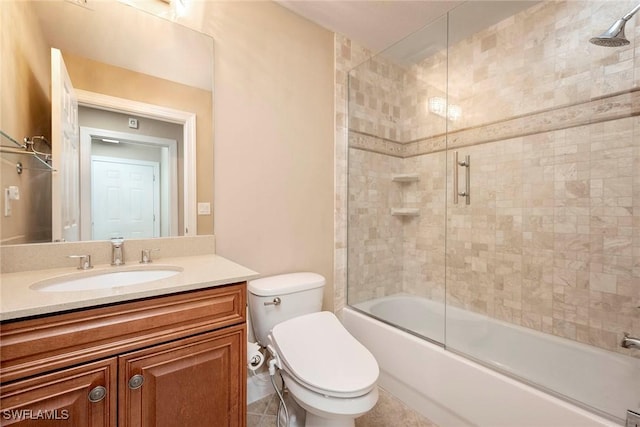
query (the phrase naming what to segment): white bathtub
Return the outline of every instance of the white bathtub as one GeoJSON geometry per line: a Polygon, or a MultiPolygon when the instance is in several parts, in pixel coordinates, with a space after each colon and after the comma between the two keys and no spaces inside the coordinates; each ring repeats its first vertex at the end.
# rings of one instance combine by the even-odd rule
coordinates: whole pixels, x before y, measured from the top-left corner
{"type": "Polygon", "coordinates": [[[349,307],[344,309],[343,320],[348,330],[374,354],[381,368],[380,385],[435,422],[443,427],[464,426],[510,427],[515,425],[537,427],[602,426],[623,423],[627,409],[640,411],[640,360],[491,319],[484,316],[447,306],[447,347],[473,357],[511,374],[525,379],[593,409],[588,411],[468,359],[363,314],[359,310],[383,317],[388,321],[444,343],[443,304],[405,295],[381,298],[357,305],[355,310],[349,307]]]}

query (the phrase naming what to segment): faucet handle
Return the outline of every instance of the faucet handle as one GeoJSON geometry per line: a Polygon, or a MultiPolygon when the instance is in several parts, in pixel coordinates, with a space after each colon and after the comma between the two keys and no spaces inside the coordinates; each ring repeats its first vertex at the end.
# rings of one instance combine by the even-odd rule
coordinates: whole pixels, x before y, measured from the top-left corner
{"type": "Polygon", "coordinates": [[[152,249],[142,249],[140,262],[141,264],[145,264],[152,263],[151,252],[154,252],[159,251],[159,248],[156,248],[152,249]]]}
{"type": "Polygon", "coordinates": [[[75,258],[79,259],[79,264],[77,268],[77,269],[82,270],[88,270],[94,267],[92,266],[91,261],[91,256],[87,254],[88,255],[69,255],[68,258],[75,258]]]}

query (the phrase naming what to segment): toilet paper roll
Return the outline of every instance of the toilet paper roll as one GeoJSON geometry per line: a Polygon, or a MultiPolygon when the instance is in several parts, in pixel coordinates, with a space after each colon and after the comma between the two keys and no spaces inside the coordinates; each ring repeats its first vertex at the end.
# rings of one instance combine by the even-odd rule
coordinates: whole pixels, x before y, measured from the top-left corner
{"type": "Polygon", "coordinates": [[[264,361],[264,356],[260,351],[260,347],[257,343],[247,342],[247,366],[249,370],[255,371],[263,365],[264,361]]]}

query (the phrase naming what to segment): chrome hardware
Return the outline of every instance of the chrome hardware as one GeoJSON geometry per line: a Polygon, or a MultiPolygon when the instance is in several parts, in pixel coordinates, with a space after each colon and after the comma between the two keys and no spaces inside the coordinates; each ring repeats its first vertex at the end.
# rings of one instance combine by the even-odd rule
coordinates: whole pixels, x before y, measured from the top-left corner
{"type": "Polygon", "coordinates": [[[90,391],[88,396],[88,400],[93,403],[99,402],[100,401],[105,398],[106,394],[107,394],[107,390],[105,387],[101,386],[97,386],[90,391]]]}
{"type": "Polygon", "coordinates": [[[77,268],[77,269],[82,270],[88,270],[94,267],[92,266],[91,261],[91,256],[89,255],[69,255],[68,258],[75,258],[79,259],[79,264],[77,268]]]}
{"type": "Polygon", "coordinates": [[[132,376],[129,381],[128,384],[129,388],[133,390],[140,388],[143,384],[144,380],[143,376],[139,374],[135,374],[137,375],[132,376]]]}
{"type": "Polygon", "coordinates": [[[464,161],[458,161],[458,152],[456,151],[453,158],[454,162],[453,167],[453,203],[458,205],[458,197],[461,196],[466,198],[466,204],[469,205],[470,203],[470,155],[466,155],[464,161]],[[465,167],[465,191],[458,191],[458,166],[465,167]]]}
{"type": "Polygon", "coordinates": [[[112,260],[111,265],[114,266],[125,265],[124,258],[124,254],[123,250],[124,242],[124,237],[119,237],[111,239],[112,249],[112,260]]]}
{"type": "Polygon", "coordinates": [[[262,360],[259,356],[255,355],[250,359],[249,364],[254,367],[255,367],[259,366],[262,360]]]}
{"type": "Polygon", "coordinates": [[[282,301],[281,300],[279,297],[275,297],[272,302],[264,302],[265,307],[266,306],[273,305],[277,306],[281,304],[282,301]]]}
{"type": "Polygon", "coordinates": [[[143,249],[141,252],[141,256],[140,263],[142,264],[146,264],[154,262],[152,261],[151,252],[155,252],[160,250],[156,248],[157,249],[143,249]]]}
{"type": "Polygon", "coordinates": [[[640,349],[640,339],[633,337],[632,337],[627,333],[625,333],[622,342],[621,341],[621,346],[625,348],[631,348],[640,349]]]}

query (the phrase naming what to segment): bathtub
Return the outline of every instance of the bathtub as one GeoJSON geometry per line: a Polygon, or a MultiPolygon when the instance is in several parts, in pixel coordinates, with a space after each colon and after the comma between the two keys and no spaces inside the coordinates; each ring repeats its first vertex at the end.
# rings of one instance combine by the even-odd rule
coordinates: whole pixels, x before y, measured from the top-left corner
{"type": "Polygon", "coordinates": [[[405,332],[401,328],[413,331],[444,343],[443,304],[416,297],[400,295],[376,299],[343,309],[343,321],[347,329],[374,354],[382,370],[378,384],[442,427],[461,426],[511,427],[515,425],[536,427],[609,426],[624,424],[627,408],[640,413],[640,360],[531,330],[452,307],[447,307],[447,345],[452,351],[405,332]],[[379,316],[400,326],[395,328],[370,316],[379,316]]]}

